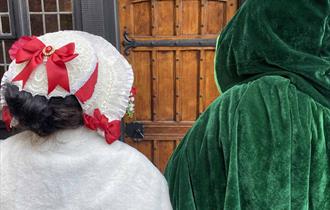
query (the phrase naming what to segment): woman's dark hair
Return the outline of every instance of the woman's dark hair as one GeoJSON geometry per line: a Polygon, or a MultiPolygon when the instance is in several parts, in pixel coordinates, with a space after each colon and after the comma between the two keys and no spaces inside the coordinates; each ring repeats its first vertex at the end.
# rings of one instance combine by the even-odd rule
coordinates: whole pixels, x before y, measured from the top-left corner
{"type": "Polygon", "coordinates": [[[41,136],[46,136],[51,134],[60,129],[75,128],[83,125],[82,108],[74,95],[69,95],[64,98],[60,97],[52,97],[48,99],[44,96],[37,95],[32,97],[32,94],[25,91],[19,91],[17,86],[10,84],[6,84],[4,87],[4,96],[11,113],[18,121],[21,128],[30,130],[41,136]]]}

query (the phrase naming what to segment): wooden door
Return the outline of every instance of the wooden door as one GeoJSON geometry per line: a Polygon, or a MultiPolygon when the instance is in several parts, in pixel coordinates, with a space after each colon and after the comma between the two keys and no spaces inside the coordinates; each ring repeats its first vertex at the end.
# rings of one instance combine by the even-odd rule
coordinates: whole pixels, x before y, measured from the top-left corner
{"type": "Polygon", "coordinates": [[[198,117],[219,94],[214,81],[214,58],[215,40],[221,30],[234,14],[238,7],[237,0],[119,0],[119,15],[122,50],[133,67],[135,75],[135,85],[138,90],[136,98],[136,112],[134,120],[142,122],[145,128],[145,138],[140,142],[136,142],[132,139],[126,138],[125,141],[145,154],[162,172],[170,156],[184,135],[198,117]],[[201,44],[205,39],[209,44],[201,44]],[[126,49],[130,46],[135,46],[134,48],[126,49]],[[123,38],[126,33],[127,39],[123,38]]]}

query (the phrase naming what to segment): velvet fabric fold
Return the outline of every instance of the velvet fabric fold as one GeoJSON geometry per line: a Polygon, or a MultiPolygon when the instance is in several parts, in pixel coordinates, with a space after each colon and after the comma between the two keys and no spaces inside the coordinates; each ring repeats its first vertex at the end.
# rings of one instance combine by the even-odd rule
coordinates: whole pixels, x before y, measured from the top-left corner
{"type": "Polygon", "coordinates": [[[167,167],[165,174],[169,184],[171,200],[174,209],[181,210],[285,210],[300,210],[304,209],[325,210],[330,209],[330,190],[329,149],[330,123],[330,110],[297,89],[289,79],[279,76],[266,76],[256,80],[233,87],[212,103],[209,108],[205,111],[182,141],[172,156],[167,167]]]}

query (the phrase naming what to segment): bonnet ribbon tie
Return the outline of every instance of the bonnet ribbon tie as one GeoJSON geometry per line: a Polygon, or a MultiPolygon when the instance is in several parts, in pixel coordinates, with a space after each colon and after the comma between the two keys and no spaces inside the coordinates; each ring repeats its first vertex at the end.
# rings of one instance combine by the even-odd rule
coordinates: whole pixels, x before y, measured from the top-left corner
{"type": "Polygon", "coordinates": [[[86,114],[83,115],[84,121],[85,126],[91,129],[91,130],[95,130],[100,129],[104,131],[106,141],[109,144],[113,143],[116,140],[118,140],[121,134],[120,129],[121,125],[121,121],[120,120],[116,120],[109,122],[108,118],[105,115],[101,114],[100,110],[95,108],[94,112],[94,116],[90,116],[86,114]]]}
{"type": "Polygon", "coordinates": [[[33,38],[32,40],[28,42],[23,46],[18,51],[16,55],[16,63],[28,62],[21,72],[12,80],[15,81],[23,80],[23,87],[24,87],[28,79],[35,68],[42,63],[45,56],[47,57],[46,67],[47,71],[48,83],[48,94],[52,92],[56,87],[58,85],[65,89],[66,91],[70,92],[68,73],[66,68],[65,63],[75,58],[79,54],[74,54],[75,48],[75,43],[70,43],[60,48],[55,50],[52,46],[47,46],[37,38],[33,38]]]}
{"type": "Polygon", "coordinates": [[[9,107],[8,106],[4,106],[2,110],[2,121],[5,123],[7,131],[9,132],[11,129],[10,130],[11,126],[12,116],[9,110],[9,107]]]}

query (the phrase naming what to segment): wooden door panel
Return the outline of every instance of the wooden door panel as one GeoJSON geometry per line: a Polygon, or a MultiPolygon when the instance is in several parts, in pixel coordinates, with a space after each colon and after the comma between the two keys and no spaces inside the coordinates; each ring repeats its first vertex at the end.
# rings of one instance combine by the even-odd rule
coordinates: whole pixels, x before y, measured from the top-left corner
{"type": "Polygon", "coordinates": [[[159,1],[155,2],[155,25],[156,29],[155,35],[164,36],[171,36],[175,35],[175,2],[172,0],[167,0],[165,1],[159,1]]]}
{"type": "Polygon", "coordinates": [[[149,0],[146,0],[142,1],[132,1],[132,4],[130,4],[130,12],[129,17],[131,18],[131,22],[130,27],[131,28],[133,33],[132,35],[139,36],[143,35],[147,36],[151,35],[151,21],[150,23],[151,17],[151,12],[150,7],[151,9],[151,4],[149,0]]]}
{"type": "Polygon", "coordinates": [[[188,48],[184,49],[174,48],[154,48],[154,50],[134,50],[128,58],[134,68],[135,74],[135,85],[139,90],[136,99],[136,115],[136,119],[140,121],[170,121],[168,122],[194,121],[203,110],[219,95],[214,79],[213,65],[214,49],[206,49],[188,48]]]}
{"type": "MultiPolygon", "coordinates": [[[[128,138],[125,141],[146,155],[158,168],[163,171],[171,154],[182,138],[198,117],[219,94],[214,79],[214,54],[215,46],[210,47],[182,46],[158,46],[150,47],[146,45],[132,48],[126,57],[133,67],[135,78],[134,84],[138,90],[136,98],[136,113],[133,120],[143,122],[145,129],[145,136],[142,142],[136,142],[128,138]]],[[[156,42],[160,40],[207,39],[215,39],[220,31],[233,15],[237,8],[237,0],[119,0],[119,13],[121,34],[126,32],[131,40],[156,42]]],[[[124,46],[121,50],[124,54],[124,46]]]]}
{"type": "Polygon", "coordinates": [[[175,98],[175,71],[174,67],[175,53],[174,51],[156,51],[155,65],[153,71],[156,71],[156,74],[153,78],[153,83],[154,93],[153,95],[155,103],[154,104],[154,121],[175,121],[175,110],[173,107],[175,103],[174,96],[175,98]]]}
{"type": "Polygon", "coordinates": [[[139,88],[139,90],[135,98],[135,108],[140,111],[135,113],[135,117],[140,120],[147,121],[152,121],[152,97],[151,93],[152,75],[151,67],[152,63],[152,51],[138,51],[131,55],[132,59],[131,63],[133,64],[134,70],[134,85],[139,88]]]}
{"type": "Polygon", "coordinates": [[[200,2],[199,0],[183,0],[182,3],[182,16],[181,24],[182,28],[181,30],[181,34],[186,35],[195,35],[200,34],[200,21],[201,17],[200,2]]]}
{"type": "Polygon", "coordinates": [[[196,37],[210,38],[218,35],[219,32],[234,14],[237,8],[237,0],[139,0],[135,1],[131,0],[119,0],[120,29],[129,33],[130,37],[147,38],[151,38],[156,39],[165,37],[175,39],[179,38],[196,37]]]}
{"type": "Polygon", "coordinates": [[[224,1],[208,1],[206,5],[206,20],[207,18],[206,25],[206,34],[218,34],[220,29],[223,28],[226,23],[227,19],[226,18],[226,4],[228,4],[224,1]]]}
{"type": "Polygon", "coordinates": [[[180,117],[180,121],[194,121],[198,117],[199,113],[198,105],[199,101],[199,80],[198,82],[199,76],[199,67],[200,53],[198,50],[192,51],[194,50],[189,50],[185,51],[181,51],[182,64],[181,65],[181,74],[179,79],[180,85],[180,94],[177,96],[180,100],[180,106],[181,108],[179,113],[180,117]]]}
{"type": "Polygon", "coordinates": [[[155,161],[155,163],[161,171],[164,171],[169,158],[173,151],[176,147],[176,141],[172,141],[160,140],[159,141],[155,141],[156,146],[155,155],[156,157],[154,163],[155,161]]]}

